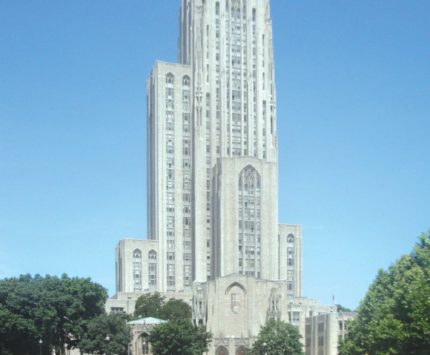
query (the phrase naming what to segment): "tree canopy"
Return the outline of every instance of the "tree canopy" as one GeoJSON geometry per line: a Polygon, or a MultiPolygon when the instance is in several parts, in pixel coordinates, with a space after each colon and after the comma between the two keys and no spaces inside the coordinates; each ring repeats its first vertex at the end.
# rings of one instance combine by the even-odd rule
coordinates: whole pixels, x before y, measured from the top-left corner
{"type": "Polygon", "coordinates": [[[136,318],[149,317],[154,317],[166,320],[191,320],[192,312],[191,308],[188,304],[181,300],[175,299],[171,299],[165,302],[165,298],[156,292],[151,294],[145,294],[139,297],[136,303],[134,315],[136,318]]]}
{"type": "Polygon", "coordinates": [[[419,355],[430,354],[430,233],[425,233],[421,237],[411,254],[403,256],[386,271],[380,270],[359,307],[357,317],[349,325],[349,333],[347,339],[340,347],[340,354],[345,355],[351,355],[368,353],[373,355],[398,354],[419,355]]]}
{"type": "Polygon", "coordinates": [[[0,280],[0,351],[8,351],[15,354],[38,353],[41,340],[43,354],[49,353],[50,348],[62,349],[66,343],[69,348],[76,347],[85,331],[88,321],[100,314],[104,313],[104,306],[107,296],[107,292],[103,287],[84,278],[69,278],[66,274],[61,277],[49,276],[39,276],[24,275],[17,278],[11,278],[0,280]]]}
{"type": "Polygon", "coordinates": [[[124,314],[103,314],[94,318],[88,322],[87,330],[79,342],[79,349],[85,353],[98,354],[107,354],[128,355],[128,345],[131,340],[131,331],[127,324],[127,316],[124,314]]]}
{"type": "Polygon", "coordinates": [[[340,304],[336,304],[337,311],[340,312],[353,312],[353,310],[351,310],[351,309],[344,306],[340,304]]]}
{"type": "Polygon", "coordinates": [[[161,324],[153,328],[150,335],[149,340],[151,344],[154,355],[200,355],[207,351],[211,338],[211,334],[207,332],[204,327],[194,326],[190,321],[184,320],[176,320],[161,324]]]}
{"type": "Polygon", "coordinates": [[[141,295],[137,300],[135,306],[134,316],[137,318],[154,317],[158,317],[159,312],[161,308],[165,301],[165,297],[161,296],[158,292],[153,292],[155,293],[150,293],[141,295]]]}
{"type": "Polygon", "coordinates": [[[192,310],[190,306],[182,300],[174,299],[170,299],[161,307],[158,313],[158,318],[166,320],[191,320],[192,314],[192,310]]]}
{"type": "Polygon", "coordinates": [[[282,355],[303,355],[302,349],[301,336],[298,330],[295,326],[279,320],[269,320],[261,329],[257,339],[253,345],[249,355],[277,354],[282,355]]]}

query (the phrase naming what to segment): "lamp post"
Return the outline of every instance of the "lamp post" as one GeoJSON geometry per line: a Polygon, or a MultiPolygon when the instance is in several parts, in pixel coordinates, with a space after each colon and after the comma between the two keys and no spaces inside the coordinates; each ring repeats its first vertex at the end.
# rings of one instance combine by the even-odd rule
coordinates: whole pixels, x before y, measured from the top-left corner
{"type": "Polygon", "coordinates": [[[42,339],[39,339],[38,344],[39,342],[39,354],[42,355],[42,345],[43,343],[42,339]]]}
{"type": "Polygon", "coordinates": [[[267,344],[265,341],[262,345],[264,350],[264,355],[267,355],[267,344]]]}
{"type": "Polygon", "coordinates": [[[108,355],[108,353],[110,338],[108,334],[105,338],[107,344],[106,351],[107,349],[106,354],[107,355],[108,355]]]}

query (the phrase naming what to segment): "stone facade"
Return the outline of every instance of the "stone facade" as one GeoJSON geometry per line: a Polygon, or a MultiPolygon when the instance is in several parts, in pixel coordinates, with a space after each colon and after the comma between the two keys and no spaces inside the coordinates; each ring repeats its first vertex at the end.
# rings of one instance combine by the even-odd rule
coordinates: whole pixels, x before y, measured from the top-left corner
{"type": "Polygon", "coordinates": [[[117,292],[125,292],[125,293],[154,291],[157,288],[158,274],[160,267],[160,263],[158,259],[158,241],[148,240],[127,239],[119,242],[115,250],[116,288],[117,292]]]}
{"type": "Polygon", "coordinates": [[[129,346],[128,353],[135,355],[151,355],[153,354],[149,340],[150,332],[151,334],[152,329],[158,325],[165,323],[166,321],[156,318],[148,317],[146,318],[139,319],[126,323],[130,326],[132,334],[132,340],[129,346]]]}
{"type": "MultiPolygon", "coordinates": [[[[285,280],[273,281],[258,279],[252,276],[237,274],[227,275],[205,283],[194,283],[193,311],[194,323],[202,325],[206,325],[207,329],[214,335],[209,354],[219,354],[222,350],[226,354],[235,354],[244,347],[249,348],[255,340],[262,326],[270,319],[282,320],[297,326],[303,338],[306,339],[306,320],[310,317],[314,317],[318,315],[336,314],[336,307],[322,305],[316,300],[299,297],[289,296],[288,284],[285,280]]],[[[336,352],[331,352],[323,354],[336,354],[336,352]]],[[[330,336],[336,334],[332,332],[330,336]]]]}
{"type": "Polygon", "coordinates": [[[305,334],[304,338],[305,342],[305,355],[327,355],[336,354],[340,339],[344,339],[348,331],[348,322],[352,320],[355,316],[355,312],[331,312],[316,315],[312,315],[306,318],[305,329],[305,334]]]}

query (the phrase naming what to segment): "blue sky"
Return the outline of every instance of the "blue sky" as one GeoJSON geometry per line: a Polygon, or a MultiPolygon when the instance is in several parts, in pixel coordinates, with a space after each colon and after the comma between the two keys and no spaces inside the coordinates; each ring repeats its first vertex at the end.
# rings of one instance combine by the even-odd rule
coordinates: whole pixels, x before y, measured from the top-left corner
{"type": "MultiPolygon", "coordinates": [[[[428,140],[430,129],[430,2],[426,0],[272,0],[277,91],[279,150],[280,222],[303,224],[304,233],[304,294],[329,304],[334,294],[337,303],[356,308],[379,268],[385,268],[402,254],[410,251],[418,235],[430,228],[430,150],[428,140]]],[[[177,16],[179,1],[169,0],[114,0],[36,1],[0,1],[0,278],[32,273],[88,276],[114,292],[114,247],[124,236],[146,238],[146,124],[145,81],[155,60],[175,61],[178,26],[177,16]]]]}

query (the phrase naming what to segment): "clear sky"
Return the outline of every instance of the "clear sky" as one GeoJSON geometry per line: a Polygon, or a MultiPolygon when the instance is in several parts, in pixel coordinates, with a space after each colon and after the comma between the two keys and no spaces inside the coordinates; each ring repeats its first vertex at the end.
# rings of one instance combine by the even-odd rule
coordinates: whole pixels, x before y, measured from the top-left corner
{"type": "MultiPolygon", "coordinates": [[[[279,222],[303,224],[304,233],[304,294],[329,304],[336,295],[336,302],[356,308],[379,268],[385,268],[402,254],[410,251],[418,235],[430,228],[430,0],[272,0],[272,10],[277,87],[277,108],[279,144],[279,222]]],[[[88,276],[114,292],[114,248],[119,239],[126,237],[146,238],[146,121],[145,82],[155,60],[176,61],[179,0],[84,0],[0,1],[0,278],[16,276],[22,273],[59,274],[65,272],[72,276],[88,276]]]]}

